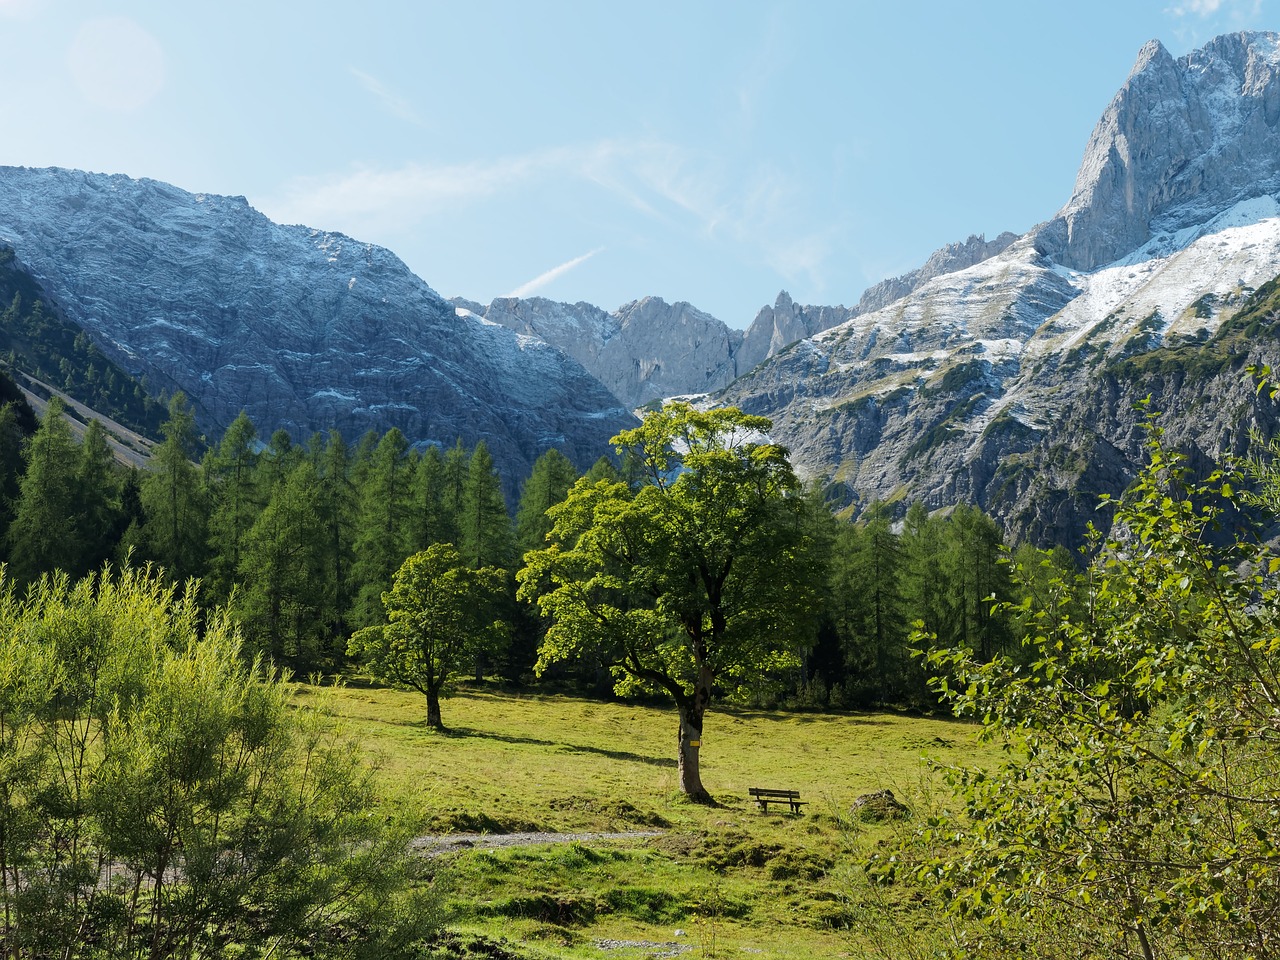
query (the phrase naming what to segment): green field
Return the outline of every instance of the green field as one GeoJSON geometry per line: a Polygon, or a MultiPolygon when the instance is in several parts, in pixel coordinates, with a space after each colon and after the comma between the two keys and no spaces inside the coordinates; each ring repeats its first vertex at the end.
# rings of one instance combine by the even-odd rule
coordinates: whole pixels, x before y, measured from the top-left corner
{"type": "MultiPolygon", "coordinates": [[[[874,714],[782,713],[719,706],[708,714],[702,751],[703,780],[719,804],[708,808],[683,801],[675,786],[675,710],[553,696],[464,691],[442,705],[448,734],[426,728],[422,696],[390,689],[348,686],[323,690],[333,709],[378,761],[388,795],[407,794],[424,812],[429,833],[661,831],[661,836],[483,850],[483,841],[472,850],[439,858],[435,882],[450,900],[457,956],[480,939],[515,956],[645,957],[663,952],[661,946],[600,947],[607,940],[677,945],[689,956],[815,957],[875,955],[873,942],[888,926],[927,927],[937,918],[914,915],[910,905],[872,894],[857,867],[863,857],[902,825],[866,823],[850,815],[850,803],[863,794],[887,788],[917,807],[938,803],[936,763],[972,762],[983,755],[975,727],[943,719],[874,714]],[[751,786],[796,788],[808,802],[804,814],[760,813],[747,796],[751,786]]],[[[302,697],[316,697],[316,689],[303,686],[302,697]]]]}

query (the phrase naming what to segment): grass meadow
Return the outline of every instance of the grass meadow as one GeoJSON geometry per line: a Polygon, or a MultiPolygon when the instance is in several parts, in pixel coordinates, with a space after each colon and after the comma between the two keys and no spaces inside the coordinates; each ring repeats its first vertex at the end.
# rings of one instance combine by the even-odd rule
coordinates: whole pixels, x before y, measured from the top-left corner
{"type": "Polygon", "coordinates": [[[434,732],[425,725],[425,699],[417,694],[383,687],[299,687],[302,698],[322,696],[376,761],[387,795],[405,797],[424,813],[427,833],[588,832],[660,831],[659,837],[601,840],[484,850],[482,846],[438,858],[434,881],[450,903],[452,953],[459,956],[635,958],[659,955],[777,958],[906,956],[906,941],[924,935],[940,921],[904,900],[869,886],[858,864],[877,844],[887,843],[903,824],[866,823],[849,813],[855,798],[887,787],[918,811],[943,801],[936,764],[971,763],[986,755],[975,727],[945,719],[876,714],[786,713],[717,706],[708,714],[702,749],[702,779],[719,804],[710,808],[685,802],[677,789],[675,754],[677,719],[673,708],[466,689],[442,703],[447,733],[434,732]],[[802,815],[759,811],[746,793],[751,786],[796,788],[807,802],[802,815]]]}

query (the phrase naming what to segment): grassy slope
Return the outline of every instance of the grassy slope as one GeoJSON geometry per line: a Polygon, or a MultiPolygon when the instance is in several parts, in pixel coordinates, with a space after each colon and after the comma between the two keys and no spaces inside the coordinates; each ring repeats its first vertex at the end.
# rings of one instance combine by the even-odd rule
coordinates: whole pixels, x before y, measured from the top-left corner
{"type": "MultiPolygon", "coordinates": [[[[927,802],[934,778],[921,759],[966,763],[984,755],[974,728],[949,721],[878,715],[785,714],[720,707],[709,714],[704,738],[702,778],[721,805],[709,809],[683,802],[676,791],[674,711],[650,707],[592,702],[557,696],[514,696],[470,691],[444,702],[445,736],[426,729],[421,695],[384,689],[347,687],[334,691],[334,706],[365,744],[381,757],[388,789],[416,794],[433,831],[618,831],[661,828],[665,834],[656,840],[591,843],[463,853],[444,866],[439,880],[455,893],[458,928],[516,940],[520,956],[642,957],[644,950],[601,952],[595,941],[605,938],[684,944],[692,955],[782,957],[861,956],[869,931],[856,860],[894,828],[858,823],[849,816],[849,804],[861,794],[889,787],[900,796],[927,802]],[[746,797],[751,785],[797,788],[810,803],[801,817],[759,813],[746,797]]],[[[908,924],[928,923],[896,903],[908,924]]]]}

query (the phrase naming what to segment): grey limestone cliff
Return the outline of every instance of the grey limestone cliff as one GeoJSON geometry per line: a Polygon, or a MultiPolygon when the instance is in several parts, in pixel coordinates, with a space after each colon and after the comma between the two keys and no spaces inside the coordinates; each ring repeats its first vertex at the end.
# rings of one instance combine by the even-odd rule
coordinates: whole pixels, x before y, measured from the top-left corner
{"type": "Polygon", "coordinates": [[[609,436],[635,421],[578,363],[541,342],[475,318],[462,317],[389,251],[334,233],[272,223],[240,198],[195,194],[153,181],[56,169],[0,168],[0,238],[12,245],[70,317],[131,373],[144,377],[153,389],[182,390],[193,400],[201,427],[215,436],[244,408],[262,431],[286,428],[298,439],[335,426],[350,438],[396,426],[413,442],[485,442],[510,483],[517,483],[542,451],[556,445],[584,468],[607,449],[609,436]]]}
{"type": "Polygon", "coordinates": [[[1071,199],[1056,217],[1019,238],[975,239],[940,252],[935,263],[869,291],[847,321],[786,348],[709,400],[768,416],[802,472],[828,482],[830,493],[858,506],[879,498],[904,507],[914,499],[938,509],[960,502],[976,503],[1001,517],[1017,537],[1046,542],[1077,542],[1087,521],[1097,519],[1098,494],[1121,492],[1141,465],[1144,413],[1134,405],[1150,393],[1172,441],[1203,463],[1225,450],[1237,450],[1251,427],[1276,431],[1277,411],[1258,401],[1244,369],[1250,362],[1275,364],[1280,321],[1274,282],[1280,272],[1280,39],[1274,33],[1225,36],[1178,60],[1156,42],[1144,48],[1131,76],[1107,108],[1090,139],[1071,199]],[[1240,334],[1243,310],[1250,334],[1240,334]]]}
{"type": "Polygon", "coordinates": [[[1132,73],[1106,109],[1089,139],[1071,198],[1055,218],[1041,230],[1041,248],[1061,264],[1077,270],[1091,270],[1122,257],[1161,232],[1170,233],[1205,222],[1241,200],[1280,189],[1280,39],[1275,33],[1241,33],[1222,36],[1181,58],[1176,59],[1155,39],[1142,48],[1132,73]]]}

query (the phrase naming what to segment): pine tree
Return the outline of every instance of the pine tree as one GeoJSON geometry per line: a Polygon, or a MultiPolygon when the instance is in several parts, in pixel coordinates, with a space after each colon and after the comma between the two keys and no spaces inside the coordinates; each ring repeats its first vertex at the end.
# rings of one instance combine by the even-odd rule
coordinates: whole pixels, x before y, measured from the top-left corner
{"type": "Polygon", "coordinates": [[[484,566],[511,569],[514,552],[513,531],[499,477],[486,445],[481,441],[475,447],[470,458],[463,492],[459,552],[467,563],[475,569],[484,566]]]}
{"type": "Polygon", "coordinates": [[[521,555],[529,550],[543,548],[546,544],[546,537],[554,525],[546,513],[549,508],[564,500],[577,478],[577,472],[570,460],[553,447],[547,451],[534,463],[530,476],[524,485],[516,515],[516,544],[521,555]]]}
{"type": "Polygon", "coordinates": [[[210,537],[212,594],[223,602],[230,597],[240,565],[243,540],[262,509],[263,503],[256,486],[255,470],[258,463],[256,429],[246,412],[242,411],[227,429],[217,449],[207,454],[204,460],[204,476],[210,504],[210,537]]]}
{"type": "Polygon", "coordinates": [[[382,622],[385,616],[381,600],[382,593],[390,589],[394,574],[411,550],[412,466],[405,437],[397,428],[392,428],[379,441],[358,494],[359,514],[355,543],[354,579],[358,586],[351,618],[352,627],[358,628],[382,622]]]}
{"type": "Polygon", "coordinates": [[[49,401],[38,428],[27,444],[25,452],[26,470],[20,485],[20,494],[8,535],[11,574],[19,583],[30,583],[44,573],[77,570],[81,564],[82,546],[76,526],[79,499],[76,486],[76,475],[79,453],[64,414],[66,405],[55,395],[49,401]]]}
{"type": "Polygon", "coordinates": [[[193,461],[197,443],[194,416],[183,393],[178,392],[170,400],[167,420],[162,426],[164,441],[156,448],[141,490],[145,519],[141,533],[148,556],[159,564],[177,582],[203,575],[207,548],[207,511],[199,469],[193,461]]]}

